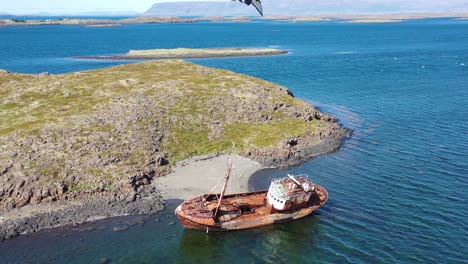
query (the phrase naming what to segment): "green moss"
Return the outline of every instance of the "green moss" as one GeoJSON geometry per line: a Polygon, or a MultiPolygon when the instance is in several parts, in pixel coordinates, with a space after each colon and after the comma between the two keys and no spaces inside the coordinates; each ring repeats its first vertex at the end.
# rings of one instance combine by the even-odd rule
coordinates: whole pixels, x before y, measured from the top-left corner
{"type": "Polygon", "coordinates": [[[298,100],[295,98],[291,96],[285,95],[280,95],[282,96],[277,96],[272,98],[271,102],[274,103],[279,102],[288,104],[292,106],[300,106],[306,104],[302,101],[298,100]]]}
{"type": "Polygon", "coordinates": [[[290,119],[266,124],[260,124],[238,123],[226,125],[222,137],[217,139],[209,139],[210,130],[203,127],[192,126],[181,128],[172,128],[172,134],[168,135],[165,143],[164,148],[175,161],[182,160],[194,156],[202,155],[219,152],[228,153],[239,153],[254,148],[265,148],[275,146],[285,139],[315,132],[321,127],[326,126],[325,122],[317,120],[310,122],[305,122],[299,119],[290,119]]]}
{"type": "Polygon", "coordinates": [[[80,191],[95,190],[98,186],[98,184],[96,183],[92,183],[84,181],[78,183],[72,184],[69,187],[69,191],[71,192],[80,191]]]}
{"type": "Polygon", "coordinates": [[[14,109],[18,107],[18,104],[16,103],[6,103],[2,105],[0,105],[0,112],[6,111],[14,109]]]}

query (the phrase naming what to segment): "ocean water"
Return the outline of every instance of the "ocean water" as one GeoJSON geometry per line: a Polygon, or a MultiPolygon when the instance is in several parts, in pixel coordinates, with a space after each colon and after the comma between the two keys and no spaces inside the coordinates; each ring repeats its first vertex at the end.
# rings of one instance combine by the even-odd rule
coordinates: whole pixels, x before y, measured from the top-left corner
{"type": "Polygon", "coordinates": [[[290,51],[287,56],[190,60],[196,63],[227,69],[265,79],[290,88],[295,95],[338,117],[343,125],[354,130],[354,134],[338,152],[317,158],[287,171],[263,170],[252,176],[251,187],[255,189],[267,188],[270,178],[281,176],[288,172],[309,174],[313,181],[326,187],[330,195],[329,202],[312,216],[290,223],[252,230],[218,234],[183,231],[172,212],[179,201],[170,201],[167,211],[145,218],[146,223],[133,225],[125,232],[113,232],[112,227],[131,221],[132,217],[107,220],[89,225],[93,231],[77,232],[69,228],[56,229],[0,243],[0,263],[99,263],[101,258],[109,258],[114,263],[426,263],[467,263],[468,245],[468,21],[437,19],[390,24],[294,23],[273,22],[129,25],[110,28],[90,28],[75,26],[0,27],[0,68],[27,73],[59,73],[105,67],[122,63],[113,61],[73,60],[71,56],[117,54],[136,49],[186,47],[276,47],[290,51]]]}

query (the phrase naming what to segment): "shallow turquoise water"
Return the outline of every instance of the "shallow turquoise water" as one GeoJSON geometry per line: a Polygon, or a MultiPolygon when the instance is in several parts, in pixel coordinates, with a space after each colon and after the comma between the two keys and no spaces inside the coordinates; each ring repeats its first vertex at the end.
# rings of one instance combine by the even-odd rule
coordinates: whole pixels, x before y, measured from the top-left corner
{"type": "MultiPolygon", "coordinates": [[[[131,25],[115,28],[91,28],[67,26],[0,28],[0,67],[13,71],[57,73],[111,66],[120,62],[77,61],[68,58],[73,56],[123,53],[130,49],[183,47],[270,46],[290,50],[290,55],[267,57],[191,60],[200,64],[227,69],[259,77],[288,87],[298,96],[339,117],[341,122],[355,131],[353,137],[335,154],[320,157],[290,170],[296,173],[309,173],[314,181],[326,187],[330,194],[330,202],[313,216],[292,223],[253,230],[222,234],[208,234],[182,231],[172,213],[173,205],[159,215],[148,218],[146,224],[132,226],[127,232],[115,233],[108,228],[130,219],[124,218],[97,224],[107,229],[83,233],[62,229],[0,243],[0,263],[99,263],[100,258],[107,257],[115,263],[195,262],[302,263],[465,263],[468,252],[468,208],[467,204],[468,170],[468,22],[448,20],[426,20],[392,24],[295,23],[261,22],[242,24],[228,23],[160,25],[131,25]]],[[[251,178],[252,187],[258,189],[268,187],[269,178],[287,173],[267,170],[258,173],[251,178]]]]}

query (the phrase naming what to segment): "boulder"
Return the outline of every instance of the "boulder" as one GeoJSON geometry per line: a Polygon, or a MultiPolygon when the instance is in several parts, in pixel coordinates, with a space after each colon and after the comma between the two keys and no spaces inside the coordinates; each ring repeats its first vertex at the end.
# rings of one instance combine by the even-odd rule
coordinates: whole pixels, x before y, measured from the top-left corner
{"type": "Polygon", "coordinates": [[[57,184],[57,191],[58,195],[61,195],[67,192],[68,191],[68,187],[62,182],[61,182],[57,184]]]}
{"type": "Polygon", "coordinates": [[[43,188],[41,191],[41,196],[42,198],[46,198],[50,196],[51,196],[50,189],[48,188],[43,188]]]}
{"type": "Polygon", "coordinates": [[[101,258],[100,262],[102,263],[100,264],[107,264],[111,262],[111,259],[107,258],[101,258]]]}
{"type": "Polygon", "coordinates": [[[159,166],[164,166],[169,164],[168,159],[167,161],[167,156],[163,154],[161,154],[156,157],[156,164],[159,166]]]}
{"type": "Polygon", "coordinates": [[[30,201],[30,203],[34,205],[35,204],[37,204],[41,202],[42,198],[42,191],[39,189],[34,192],[30,201]]]}
{"type": "Polygon", "coordinates": [[[15,200],[15,204],[16,202],[17,207],[22,207],[28,204],[29,204],[30,201],[32,197],[32,193],[29,189],[28,191],[22,192],[15,200]]]}

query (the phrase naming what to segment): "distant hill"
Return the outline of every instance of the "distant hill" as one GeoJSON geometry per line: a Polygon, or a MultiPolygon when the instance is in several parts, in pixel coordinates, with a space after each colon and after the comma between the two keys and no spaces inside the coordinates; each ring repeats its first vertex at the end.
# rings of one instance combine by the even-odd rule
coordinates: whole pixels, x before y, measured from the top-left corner
{"type": "MultiPolygon", "coordinates": [[[[277,15],[299,15],[322,14],[332,14],[397,13],[432,12],[468,12],[468,1],[464,0],[439,1],[431,0],[414,0],[412,1],[402,0],[301,0],[262,0],[264,12],[266,16],[277,15]]],[[[212,2],[206,1],[184,2],[166,2],[154,4],[144,15],[151,16],[257,16],[258,14],[255,9],[235,1],[224,0],[212,2]]]]}
{"type": "Polygon", "coordinates": [[[154,4],[149,10],[143,14],[147,16],[254,16],[258,14],[254,7],[249,7],[242,3],[230,1],[215,2],[203,1],[198,1],[196,2],[166,2],[154,4]]]}

